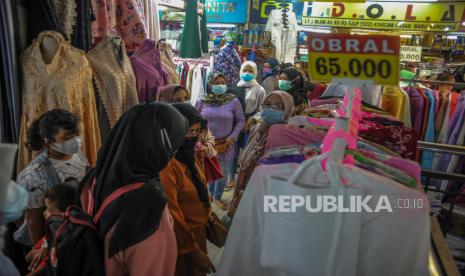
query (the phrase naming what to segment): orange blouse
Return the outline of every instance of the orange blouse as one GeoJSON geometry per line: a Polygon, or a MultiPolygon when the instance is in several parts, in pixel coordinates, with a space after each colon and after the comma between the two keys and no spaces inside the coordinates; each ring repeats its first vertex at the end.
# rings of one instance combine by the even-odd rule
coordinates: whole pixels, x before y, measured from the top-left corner
{"type": "MultiPolygon", "coordinates": [[[[173,158],[168,164],[160,173],[160,179],[165,193],[167,197],[169,209],[174,221],[174,231],[176,236],[178,251],[178,255],[184,254],[192,251],[195,247],[195,242],[196,238],[193,230],[201,227],[205,228],[209,217],[209,211],[200,200],[198,196],[197,191],[190,177],[190,171],[183,163],[173,158]]],[[[205,176],[197,161],[198,174],[202,182],[206,185],[206,181],[205,176]]]]}

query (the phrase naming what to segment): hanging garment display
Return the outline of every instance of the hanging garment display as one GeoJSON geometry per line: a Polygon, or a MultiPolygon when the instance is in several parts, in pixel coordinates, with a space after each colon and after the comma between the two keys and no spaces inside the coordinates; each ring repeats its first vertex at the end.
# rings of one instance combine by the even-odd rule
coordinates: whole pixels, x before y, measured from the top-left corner
{"type": "MultiPolygon", "coordinates": [[[[203,53],[208,53],[209,51],[208,43],[209,39],[209,33],[207,27],[207,19],[206,10],[204,9],[200,16],[200,24],[201,44],[201,48],[203,53]]],[[[206,3],[206,0],[199,0],[200,4],[201,3],[204,7],[206,3]]]]}
{"type": "Polygon", "coordinates": [[[186,15],[184,23],[183,31],[181,37],[180,53],[180,57],[185,58],[198,58],[202,56],[199,19],[197,7],[197,0],[192,0],[186,2],[186,15]]]}
{"type": "Polygon", "coordinates": [[[106,115],[108,119],[110,127],[113,127],[122,114],[130,108],[138,103],[137,92],[135,78],[130,61],[127,55],[124,43],[120,38],[107,36],[93,49],[86,55],[92,67],[97,88],[98,95],[104,106],[106,115]]]}
{"type": "Polygon", "coordinates": [[[160,40],[160,22],[159,17],[158,0],[143,0],[144,15],[146,20],[146,25],[147,33],[148,37],[156,41],[160,40]]]}
{"type": "Polygon", "coordinates": [[[190,103],[194,106],[197,101],[197,100],[203,97],[206,93],[206,92],[204,88],[204,82],[203,73],[206,69],[202,64],[198,64],[195,68],[192,73],[192,84],[190,88],[188,88],[188,92],[189,90],[191,94],[190,97],[190,103]]]}
{"type": "Polygon", "coordinates": [[[290,11],[286,11],[287,19],[284,23],[283,20],[283,10],[272,10],[267,22],[265,31],[271,32],[271,41],[275,47],[276,51],[275,55],[280,63],[289,63],[294,64],[294,57],[296,53],[297,43],[297,21],[295,13],[290,11]]]}
{"type": "Polygon", "coordinates": [[[383,86],[382,91],[380,94],[381,96],[380,106],[386,111],[403,122],[406,127],[411,127],[410,101],[408,94],[399,87],[393,86],[383,86]]]}
{"type": "Polygon", "coordinates": [[[67,41],[70,41],[74,47],[87,51],[91,49],[91,20],[92,12],[90,0],[39,0],[35,1],[27,1],[29,30],[28,38],[28,42],[32,44],[32,40],[37,38],[38,34],[44,31],[53,30],[63,34],[67,41]]]}
{"type": "Polygon", "coordinates": [[[71,39],[71,44],[75,47],[83,50],[87,52],[92,48],[92,40],[91,23],[93,15],[91,4],[91,0],[76,0],[76,22],[73,33],[71,39]]]}
{"type": "Polygon", "coordinates": [[[164,41],[160,41],[158,45],[159,45],[159,49],[161,56],[161,61],[163,65],[163,67],[167,73],[168,75],[168,84],[178,84],[179,82],[179,77],[177,71],[177,65],[174,63],[173,58],[171,47],[172,46],[164,41]]]}
{"type": "Polygon", "coordinates": [[[120,36],[124,41],[127,51],[134,51],[138,49],[147,36],[143,5],[141,0],[91,0],[92,6],[96,20],[92,22],[92,36],[94,39],[94,44],[96,44],[106,36],[120,36]]]}
{"type": "Polygon", "coordinates": [[[214,73],[219,72],[223,73],[226,77],[226,81],[229,88],[234,87],[240,80],[240,76],[241,60],[236,50],[231,43],[227,45],[220,49],[220,51],[214,58],[213,71],[214,73]]]}
{"type": "Polygon", "coordinates": [[[77,15],[76,10],[76,4],[75,0],[52,0],[55,8],[55,12],[57,15],[58,19],[61,24],[64,36],[68,39],[72,38],[73,30],[76,24],[76,19],[77,15]]]}
{"type": "Polygon", "coordinates": [[[0,142],[17,143],[18,141],[20,122],[20,107],[19,84],[19,78],[16,68],[18,68],[15,34],[15,26],[13,18],[13,10],[10,1],[0,1],[0,68],[4,75],[0,80],[0,142]]]}
{"type": "MultiPolygon", "coordinates": [[[[295,194],[291,188],[292,183],[301,183],[298,189],[315,200],[318,190],[324,187],[330,189],[330,172],[324,172],[320,162],[314,162],[303,170],[295,182],[290,181],[292,173],[297,169],[296,164],[266,165],[258,167],[253,174],[240,203],[232,224],[218,270],[218,275],[342,275],[427,275],[430,233],[428,206],[417,209],[404,209],[391,212],[371,212],[363,213],[359,233],[355,225],[348,227],[353,217],[357,221],[358,212],[344,213],[312,213],[301,211],[309,218],[316,216],[326,217],[331,222],[337,222],[329,233],[327,228],[302,223],[310,220],[303,218],[299,224],[290,223],[289,219],[294,218],[296,213],[292,212],[286,213],[264,212],[265,197],[271,194],[295,194]],[[328,238],[326,245],[316,246],[309,246],[308,242],[318,244],[320,237],[328,238]],[[295,245],[291,251],[277,249],[281,245],[295,245]],[[311,263],[302,260],[300,256],[313,256],[311,263]],[[273,179],[278,179],[282,186],[273,185],[273,179]],[[334,233],[338,233],[335,240],[329,237],[334,233]],[[378,252],[382,252],[386,258],[379,258],[378,252]],[[318,270],[313,270],[313,264],[317,264],[318,270]],[[348,256],[355,259],[345,262],[348,256]],[[398,248],[404,248],[408,251],[399,251],[398,248]],[[320,253],[322,246],[326,249],[320,253]]],[[[371,195],[375,199],[368,204],[373,210],[380,196],[389,196],[393,203],[399,198],[421,199],[427,202],[426,196],[422,192],[403,186],[396,182],[358,168],[334,164],[333,173],[350,182],[347,186],[364,192],[364,195],[371,195]]],[[[339,187],[345,186],[335,178],[339,187]]]]}
{"type": "MultiPolygon", "coordinates": [[[[366,85],[361,88],[362,94],[362,100],[366,103],[377,106],[379,104],[380,100],[381,90],[381,86],[375,85],[366,85]]],[[[335,83],[331,83],[326,89],[322,95],[320,96],[323,97],[337,96],[341,97],[345,95],[346,88],[344,85],[340,85],[335,83]]]]}
{"type": "Polygon", "coordinates": [[[156,97],[160,88],[168,84],[168,75],[164,69],[161,62],[160,52],[159,51],[155,41],[151,39],[146,39],[141,46],[130,58],[130,59],[136,80],[137,91],[139,102],[153,101],[156,97]]]}
{"type": "MultiPolygon", "coordinates": [[[[84,54],[67,43],[62,35],[56,32],[43,32],[24,53],[21,58],[21,62],[23,73],[22,112],[20,138],[20,144],[25,145],[27,140],[27,131],[32,122],[48,110],[59,108],[67,110],[75,114],[80,120],[80,127],[82,138],[82,149],[91,164],[95,166],[97,151],[100,146],[100,136],[97,118],[94,90],[92,84],[92,71],[89,63],[84,54]],[[43,57],[44,40],[57,44],[57,50],[50,62],[46,62],[43,57]]],[[[23,146],[19,148],[18,171],[22,170],[32,159],[32,154],[23,146]]]]}

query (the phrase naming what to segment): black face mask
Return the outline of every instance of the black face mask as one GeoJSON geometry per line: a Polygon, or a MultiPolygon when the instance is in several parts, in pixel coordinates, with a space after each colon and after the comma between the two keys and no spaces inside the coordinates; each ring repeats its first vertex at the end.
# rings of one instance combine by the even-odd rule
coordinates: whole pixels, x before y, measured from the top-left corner
{"type": "Polygon", "coordinates": [[[178,150],[176,154],[176,159],[181,162],[185,164],[191,173],[191,178],[195,187],[200,200],[204,203],[206,207],[209,207],[208,193],[204,185],[198,176],[197,170],[195,164],[195,152],[194,148],[198,140],[198,137],[185,138],[184,142],[178,150]]]}
{"type": "Polygon", "coordinates": [[[183,143],[179,149],[179,151],[186,150],[193,150],[198,140],[198,139],[197,135],[196,137],[190,137],[185,139],[183,143]]]}

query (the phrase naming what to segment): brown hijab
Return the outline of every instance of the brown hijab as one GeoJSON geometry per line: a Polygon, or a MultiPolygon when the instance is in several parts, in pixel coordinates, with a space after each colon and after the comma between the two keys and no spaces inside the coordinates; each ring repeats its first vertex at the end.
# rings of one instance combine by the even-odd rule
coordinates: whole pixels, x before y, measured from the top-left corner
{"type": "Polygon", "coordinates": [[[173,96],[175,92],[178,88],[181,88],[187,91],[188,90],[184,87],[180,85],[176,84],[171,84],[161,88],[158,94],[156,101],[158,101],[168,103],[172,103],[173,100],[173,96]]]}
{"type": "MultiPolygon", "coordinates": [[[[257,160],[262,157],[267,141],[270,125],[263,123],[258,124],[252,129],[248,143],[244,150],[243,155],[241,162],[241,166],[240,170],[246,170],[251,167],[255,167],[257,160]]],[[[285,120],[286,123],[293,111],[294,106],[294,102],[293,98],[289,93],[282,91],[275,91],[270,93],[265,97],[263,102],[265,102],[270,96],[275,95],[279,96],[282,100],[284,106],[285,120]]]]}

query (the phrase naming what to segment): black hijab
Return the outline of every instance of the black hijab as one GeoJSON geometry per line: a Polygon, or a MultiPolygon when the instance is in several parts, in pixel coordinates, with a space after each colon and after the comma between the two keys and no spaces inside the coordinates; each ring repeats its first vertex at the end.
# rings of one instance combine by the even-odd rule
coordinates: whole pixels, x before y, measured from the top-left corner
{"type": "MultiPolygon", "coordinates": [[[[98,153],[97,164],[93,174],[96,180],[96,185],[93,194],[95,203],[94,214],[110,194],[119,188],[137,182],[144,182],[145,184],[142,188],[127,193],[111,203],[104,211],[98,226],[102,239],[114,225],[115,227],[109,249],[109,257],[145,239],[157,230],[166,202],[159,180],[159,173],[167,164],[173,156],[175,150],[182,144],[188,128],[188,122],[175,108],[163,103],[151,103],[132,107],[122,116],[113,128],[98,153]],[[162,129],[166,130],[171,146],[171,151],[164,136],[162,139],[162,129]]],[[[87,177],[88,181],[94,177],[87,177]]]]}
{"type": "MultiPolygon", "coordinates": [[[[208,196],[208,192],[204,184],[200,179],[198,175],[197,169],[195,165],[195,151],[194,146],[198,139],[186,139],[183,144],[178,150],[176,154],[176,159],[186,165],[189,170],[191,174],[191,178],[195,186],[199,199],[203,202],[206,207],[210,207],[208,196]]],[[[207,122],[195,108],[189,104],[183,103],[176,103],[172,105],[189,121],[190,126],[197,123],[201,123],[201,125],[206,126],[206,122],[207,122]]]]}
{"type": "Polygon", "coordinates": [[[307,102],[307,94],[305,81],[302,75],[298,70],[293,67],[288,67],[282,71],[287,77],[289,81],[292,81],[292,88],[287,91],[285,92],[287,92],[293,96],[294,100],[294,105],[297,106],[307,102]]]}

